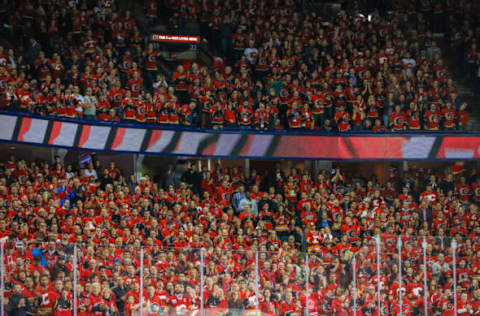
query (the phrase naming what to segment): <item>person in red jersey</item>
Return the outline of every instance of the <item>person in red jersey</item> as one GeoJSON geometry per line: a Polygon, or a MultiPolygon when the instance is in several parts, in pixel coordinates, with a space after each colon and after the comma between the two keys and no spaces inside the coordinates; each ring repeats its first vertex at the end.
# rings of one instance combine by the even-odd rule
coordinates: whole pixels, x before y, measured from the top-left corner
{"type": "Polygon", "coordinates": [[[463,292],[460,296],[459,300],[457,302],[457,315],[460,316],[465,316],[472,315],[474,311],[472,307],[471,300],[467,293],[463,292]]]}
{"type": "Polygon", "coordinates": [[[145,299],[146,305],[145,311],[147,316],[155,316],[160,315],[163,313],[167,312],[161,298],[156,293],[155,288],[152,284],[147,287],[147,291],[145,299]]]}
{"type": "Polygon", "coordinates": [[[88,309],[90,315],[97,315],[95,316],[103,315],[103,311],[107,308],[106,307],[105,303],[101,294],[101,285],[98,283],[94,283],[90,286],[92,286],[92,292],[90,295],[90,297],[88,309]]]}
{"type": "Polygon", "coordinates": [[[473,311],[473,315],[477,316],[480,315],[480,288],[476,288],[473,294],[471,307],[473,311]]]}
{"type": "Polygon", "coordinates": [[[438,131],[440,126],[441,114],[437,109],[437,107],[435,104],[431,104],[429,110],[426,111],[424,117],[424,121],[425,127],[429,130],[434,131],[438,131]]]}
{"type": "Polygon", "coordinates": [[[139,303],[136,303],[133,295],[127,295],[124,310],[125,316],[132,316],[139,315],[140,305],[139,303]]]}
{"type": "Polygon", "coordinates": [[[125,91],[121,86],[121,82],[118,80],[117,80],[114,85],[115,85],[113,89],[110,91],[109,96],[110,101],[114,108],[115,107],[120,107],[123,99],[125,95],[125,91]]]}
{"type": "Polygon", "coordinates": [[[472,185],[473,196],[474,200],[476,203],[480,202],[480,177],[477,177],[477,180],[472,185]]]}
{"type": "Polygon", "coordinates": [[[125,97],[122,101],[122,105],[123,119],[129,121],[135,121],[137,113],[138,103],[133,97],[130,91],[127,91],[125,97]]]}
{"type": "Polygon", "coordinates": [[[433,190],[431,185],[427,185],[425,191],[421,193],[420,197],[420,201],[427,200],[429,203],[434,204],[437,202],[438,193],[434,190],[433,190]]]}
{"type": "Polygon", "coordinates": [[[456,192],[461,202],[466,203],[468,202],[472,194],[472,191],[471,186],[466,183],[466,178],[462,176],[461,178],[460,176],[460,183],[458,183],[455,189],[456,192]]]}
{"type": "Polygon", "coordinates": [[[43,274],[40,279],[40,284],[35,291],[37,297],[38,303],[37,311],[38,315],[53,315],[53,308],[56,301],[59,296],[55,291],[51,285],[48,274],[43,274]]]}
{"type": "Polygon", "coordinates": [[[73,300],[71,294],[65,290],[63,290],[60,297],[55,301],[53,316],[72,316],[73,314],[73,300]]]}
{"type": "Polygon", "coordinates": [[[103,314],[114,315],[118,313],[117,300],[114,294],[111,289],[107,288],[103,288],[101,292],[104,304],[104,308],[103,314]]]}
{"type": "Polygon", "coordinates": [[[138,97],[140,93],[143,88],[143,81],[142,79],[136,71],[134,74],[133,72],[133,76],[127,83],[127,87],[131,92],[132,97],[136,98],[137,97],[138,97]]]}
{"type": "Polygon", "coordinates": [[[170,297],[170,303],[171,311],[173,315],[186,315],[184,314],[188,312],[189,307],[190,307],[192,302],[192,298],[186,295],[185,294],[184,285],[179,283],[178,282],[175,286],[175,294],[170,297]]]}
{"type": "MultiPolygon", "coordinates": [[[[276,311],[278,310],[278,302],[273,301],[271,292],[269,289],[265,289],[263,293],[263,300],[259,303],[259,308],[261,312],[267,315],[272,315],[270,316],[276,315],[276,311]]],[[[233,306],[237,307],[239,309],[243,309],[243,304],[241,304],[241,301],[237,300],[231,303],[229,302],[229,307],[233,306]],[[232,303],[236,303],[237,305],[238,306],[233,305],[232,303]]],[[[237,291],[236,293],[232,293],[232,296],[240,298],[237,291]]]]}
{"type": "Polygon", "coordinates": [[[456,130],[457,113],[455,109],[452,106],[451,102],[447,101],[445,105],[446,106],[441,109],[442,115],[442,125],[444,129],[449,130],[456,130]]]}
{"type": "Polygon", "coordinates": [[[342,132],[347,131],[350,129],[350,122],[351,118],[349,113],[345,110],[345,108],[342,104],[339,108],[339,110],[335,115],[335,123],[336,121],[338,131],[342,132]]]}
{"type": "Polygon", "coordinates": [[[420,130],[421,128],[421,115],[416,103],[411,101],[409,109],[406,112],[407,116],[407,120],[408,128],[411,130],[420,130]]]}
{"type": "Polygon", "coordinates": [[[217,187],[216,194],[218,199],[220,203],[225,205],[229,203],[230,202],[232,198],[232,194],[233,190],[231,186],[229,185],[228,181],[223,181],[221,185],[222,186],[217,187]]]}
{"type": "Polygon", "coordinates": [[[349,315],[347,314],[348,308],[348,302],[346,301],[346,297],[342,292],[341,294],[334,298],[332,302],[331,310],[335,315],[344,316],[349,315]]]}
{"type": "MultiPolygon", "coordinates": [[[[373,128],[372,129],[373,132],[385,132],[387,130],[385,126],[383,125],[381,120],[377,118],[378,119],[375,119],[373,128]]],[[[371,122],[369,121],[367,120],[367,122],[371,122]]]]}
{"type": "Polygon", "coordinates": [[[206,312],[207,315],[222,315],[222,314],[227,312],[228,308],[228,303],[225,297],[223,289],[222,289],[218,286],[214,286],[213,294],[209,296],[205,304],[206,312]]]}
{"type": "Polygon", "coordinates": [[[291,289],[287,289],[285,296],[285,299],[279,307],[279,313],[283,315],[293,314],[296,310],[296,303],[292,293],[291,289]]]}
{"type": "Polygon", "coordinates": [[[177,70],[172,76],[173,83],[175,84],[175,90],[179,93],[181,94],[180,101],[182,103],[184,103],[189,100],[184,99],[188,96],[188,85],[190,81],[190,79],[183,66],[179,65],[177,68],[177,70]]]}
{"type": "Polygon", "coordinates": [[[403,113],[400,105],[396,105],[395,108],[394,112],[390,115],[390,119],[389,122],[390,126],[393,131],[401,131],[406,129],[407,127],[407,116],[403,113]]]}
{"type": "Polygon", "coordinates": [[[97,112],[97,116],[98,120],[102,121],[106,121],[109,120],[108,114],[110,109],[110,102],[108,99],[106,95],[101,94],[99,97],[98,101],[97,112]]]}

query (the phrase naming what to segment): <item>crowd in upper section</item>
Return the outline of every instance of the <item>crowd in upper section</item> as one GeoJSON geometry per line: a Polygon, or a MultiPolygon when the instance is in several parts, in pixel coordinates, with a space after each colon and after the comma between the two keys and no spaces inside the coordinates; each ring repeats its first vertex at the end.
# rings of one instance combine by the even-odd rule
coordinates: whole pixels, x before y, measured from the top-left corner
{"type": "MultiPolygon", "coordinates": [[[[168,1],[174,13],[172,23],[196,21],[217,56],[211,68],[195,62],[187,67],[181,65],[171,76],[160,71],[158,51],[144,39],[129,11],[119,12],[114,1],[42,2],[26,0],[5,6],[2,18],[8,28],[3,31],[16,45],[15,49],[0,48],[0,108],[68,118],[107,121],[121,121],[209,128],[234,128],[268,130],[331,131],[369,130],[377,132],[415,130],[466,130],[468,123],[467,103],[463,103],[441,57],[441,49],[432,35],[430,18],[414,7],[399,8],[385,15],[375,12],[369,16],[342,11],[328,22],[313,13],[303,14],[295,1],[228,1],[220,5],[220,1],[168,1]]],[[[158,13],[155,0],[145,2],[146,17],[154,20],[158,13]]]]}
{"type": "Polygon", "coordinates": [[[65,165],[58,157],[54,163],[23,161],[12,157],[0,168],[0,237],[5,242],[5,268],[6,310],[9,316],[24,312],[46,315],[72,315],[73,301],[74,242],[77,246],[77,305],[80,315],[102,315],[120,312],[127,316],[138,314],[142,275],[145,310],[150,315],[196,315],[203,301],[207,315],[255,315],[256,309],[264,315],[304,315],[307,307],[310,315],[352,315],[355,308],[358,315],[378,315],[377,302],[381,301],[382,315],[399,315],[400,291],[403,296],[402,315],[414,315],[424,309],[424,270],[427,278],[428,314],[453,315],[454,270],[452,246],[454,238],[458,245],[456,252],[457,309],[477,316],[480,309],[480,227],[478,203],[480,199],[480,179],[475,169],[465,170],[459,166],[436,170],[411,169],[401,176],[394,168],[386,184],[348,174],[339,168],[314,174],[296,169],[286,172],[276,167],[247,175],[239,168],[200,169],[194,163],[179,177],[171,167],[157,183],[147,176],[138,180],[124,175],[113,163],[102,165],[97,161],[79,166],[65,165]],[[377,250],[373,236],[381,236],[380,279],[377,274],[377,250]],[[400,269],[396,245],[399,237],[403,243],[400,269]],[[353,270],[357,278],[357,298],[353,299],[353,270]],[[429,244],[425,250],[428,262],[424,266],[422,239],[429,244]],[[140,271],[140,248],[144,249],[143,276],[140,271]],[[399,270],[403,273],[402,284],[398,282],[399,270]],[[202,264],[204,287],[201,292],[202,264]],[[351,259],[355,253],[356,268],[351,259]],[[381,293],[377,296],[379,281],[381,293]],[[307,259],[310,273],[306,272],[307,259]]]}

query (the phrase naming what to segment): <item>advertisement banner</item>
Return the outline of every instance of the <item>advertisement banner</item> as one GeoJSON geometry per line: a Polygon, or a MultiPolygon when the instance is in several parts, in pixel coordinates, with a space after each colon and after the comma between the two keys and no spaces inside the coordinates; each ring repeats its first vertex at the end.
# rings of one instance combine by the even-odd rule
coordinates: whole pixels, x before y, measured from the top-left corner
{"type": "Polygon", "coordinates": [[[443,134],[439,133],[407,134],[384,133],[380,134],[363,133],[353,134],[323,134],[275,133],[248,131],[191,130],[187,129],[157,126],[77,121],[35,117],[28,115],[5,114],[0,114],[0,140],[3,141],[97,151],[137,153],[165,155],[188,156],[256,158],[261,159],[277,159],[281,158],[298,159],[361,160],[425,160],[460,159],[480,159],[480,134],[443,134]]]}

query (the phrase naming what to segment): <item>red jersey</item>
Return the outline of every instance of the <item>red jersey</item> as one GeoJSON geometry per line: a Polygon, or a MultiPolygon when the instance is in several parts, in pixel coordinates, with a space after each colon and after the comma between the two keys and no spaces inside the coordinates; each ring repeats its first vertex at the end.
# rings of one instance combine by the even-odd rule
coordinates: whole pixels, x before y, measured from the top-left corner
{"type": "Polygon", "coordinates": [[[96,296],[92,294],[90,296],[90,303],[88,307],[89,313],[89,315],[96,316],[101,316],[104,314],[101,311],[100,305],[106,303],[103,298],[104,297],[98,296],[96,296]]]}
{"type": "Polygon", "coordinates": [[[154,50],[150,51],[146,50],[144,54],[146,58],[145,59],[145,66],[146,70],[152,71],[156,71],[158,69],[157,64],[157,62],[158,52],[154,50]]]}
{"type": "Polygon", "coordinates": [[[231,200],[232,194],[232,188],[230,187],[224,188],[221,186],[217,188],[217,198],[222,204],[227,203],[231,200]]]}
{"type": "Polygon", "coordinates": [[[73,300],[72,298],[70,294],[67,298],[58,297],[57,301],[56,306],[53,313],[53,316],[72,316],[73,314],[73,300]]]}
{"type": "Polygon", "coordinates": [[[36,296],[40,296],[40,303],[37,310],[37,314],[40,315],[52,315],[53,311],[53,307],[56,301],[59,296],[59,294],[54,291],[50,289],[45,290],[41,288],[40,288],[35,291],[36,296]]]}
{"type": "Polygon", "coordinates": [[[427,126],[427,128],[431,130],[436,130],[439,128],[439,124],[441,116],[439,112],[435,111],[428,110],[425,114],[425,118],[424,116],[427,126]]]}
{"type": "Polygon", "coordinates": [[[183,295],[175,295],[170,297],[170,305],[172,309],[172,315],[185,315],[188,311],[190,308],[192,304],[192,300],[190,297],[183,295]]]}
{"type": "Polygon", "coordinates": [[[183,91],[187,90],[187,86],[188,78],[186,73],[183,73],[175,72],[172,77],[172,79],[174,82],[176,86],[176,90],[179,91],[183,91]]]}
{"type": "Polygon", "coordinates": [[[288,302],[284,301],[280,306],[279,308],[280,314],[285,315],[283,314],[291,313],[295,312],[296,309],[296,305],[294,301],[293,301],[289,304],[288,302]]]}
{"type": "Polygon", "coordinates": [[[127,87],[131,90],[131,94],[133,97],[137,97],[142,89],[143,85],[143,83],[141,79],[136,80],[133,78],[127,82],[127,87]]]}
{"type": "Polygon", "coordinates": [[[446,108],[443,108],[442,111],[442,115],[444,120],[443,122],[443,126],[447,128],[454,128],[455,126],[456,117],[456,113],[455,109],[451,108],[450,109],[446,108]]]}
{"type": "Polygon", "coordinates": [[[456,192],[462,202],[466,202],[468,201],[471,194],[471,189],[469,185],[465,184],[458,184],[456,187],[456,192]]]}
{"type": "Polygon", "coordinates": [[[475,201],[478,202],[480,202],[480,185],[479,183],[475,183],[472,185],[472,189],[475,201]]]}
{"type": "Polygon", "coordinates": [[[404,112],[397,113],[395,112],[391,114],[390,119],[390,124],[394,130],[403,130],[403,128],[405,125],[407,121],[407,117],[404,112]]]}

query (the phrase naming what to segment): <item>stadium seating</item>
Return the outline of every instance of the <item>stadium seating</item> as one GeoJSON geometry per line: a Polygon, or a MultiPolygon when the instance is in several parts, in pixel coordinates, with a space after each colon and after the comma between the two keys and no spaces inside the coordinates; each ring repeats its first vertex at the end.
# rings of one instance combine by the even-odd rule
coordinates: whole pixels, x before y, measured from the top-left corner
{"type": "MultiPolygon", "coordinates": [[[[159,68],[160,56],[151,44],[145,44],[144,35],[139,30],[129,11],[120,12],[111,1],[101,1],[95,6],[76,6],[76,2],[46,6],[25,1],[19,9],[14,5],[7,7],[13,14],[5,16],[8,36],[18,46],[13,49],[0,48],[0,108],[5,109],[75,119],[177,125],[205,128],[234,128],[263,130],[330,131],[348,131],[465,130],[469,122],[467,104],[459,99],[457,90],[443,62],[440,49],[429,28],[429,21],[422,14],[398,9],[385,16],[375,13],[368,17],[343,11],[331,21],[324,20],[313,13],[303,15],[293,0],[277,1],[270,5],[265,0],[251,5],[249,1],[230,2],[222,6],[194,0],[170,2],[170,7],[180,20],[201,22],[216,58],[211,67],[195,62],[191,65],[179,65],[173,74],[162,73],[159,68]]],[[[146,2],[146,16],[154,17],[155,1],[146,2]]]]}
{"type": "Polygon", "coordinates": [[[159,179],[123,172],[112,162],[105,166],[97,159],[86,162],[76,156],[80,150],[185,156],[286,158],[320,159],[475,159],[478,155],[477,138],[453,133],[467,130],[471,108],[462,98],[447,65],[441,34],[456,48],[458,69],[467,74],[472,90],[479,88],[478,21],[475,0],[446,1],[392,1],[388,10],[380,6],[388,1],[351,1],[352,5],[375,3],[379,5],[370,15],[350,7],[350,0],[337,15],[326,18],[304,7],[314,1],[282,0],[145,0],[143,19],[135,1],[101,0],[43,1],[2,1],[0,8],[0,141],[71,148],[64,161],[57,156],[51,163],[24,156],[0,160],[0,316],[38,315],[43,316],[157,316],[255,316],[480,315],[480,178],[474,164],[453,164],[443,161],[426,170],[413,163],[401,173],[393,171],[380,180],[336,167],[318,172],[280,167],[265,162],[261,171],[236,168],[202,168],[190,157],[181,176],[172,168],[159,179]],[[201,48],[208,57],[189,62],[165,60],[150,38],[150,29],[168,15],[166,22],[180,35],[189,25],[198,26],[201,48]],[[419,134],[377,137],[327,133],[329,132],[415,132],[419,134]],[[249,131],[282,131],[281,135],[258,135],[249,131]],[[325,133],[317,138],[298,134],[325,133]],[[240,131],[225,133],[205,129],[240,131]],[[126,2],[133,11],[119,7],[126,2]],[[441,130],[435,137],[422,137],[441,130]]]}
{"type": "Polygon", "coordinates": [[[307,307],[310,315],[352,315],[356,305],[358,315],[377,315],[379,305],[384,315],[398,315],[400,305],[405,315],[414,315],[427,307],[430,315],[453,313],[453,284],[456,277],[458,310],[480,312],[480,292],[478,278],[480,274],[479,221],[480,182],[475,173],[457,167],[437,172],[413,169],[403,177],[396,176],[384,186],[374,181],[356,180],[339,169],[329,176],[325,171],[315,175],[294,170],[287,174],[277,169],[247,177],[237,169],[199,172],[195,166],[185,171],[177,188],[169,184],[175,182],[167,174],[163,180],[165,189],[146,176],[135,182],[112,164],[106,167],[96,163],[79,168],[63,165],[59,158],[54,164],[28,162],[12,158],[3,165],[0,181],[0,235],[3,239],[5,272],[5,307],[9,315],[21,310],[47,315],[63,312],[72,316],[73,300],[73,284],[77,284],[78,313],[124,312],[128,316],[139,312],[141,300],[146,314],[193,315],[203,307],[208,315],[229,314],[303,315],[307,307]],[[426,306],[423,292],[425,283],[428,289],[426,306]]]}

